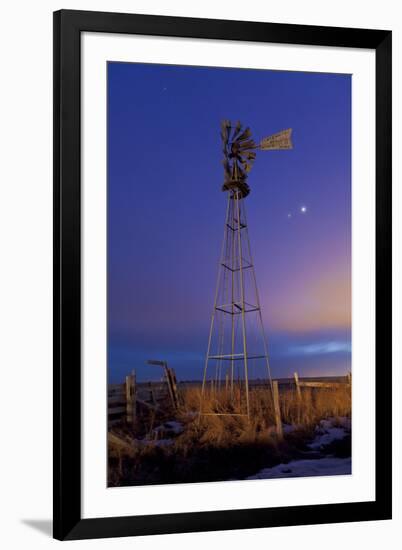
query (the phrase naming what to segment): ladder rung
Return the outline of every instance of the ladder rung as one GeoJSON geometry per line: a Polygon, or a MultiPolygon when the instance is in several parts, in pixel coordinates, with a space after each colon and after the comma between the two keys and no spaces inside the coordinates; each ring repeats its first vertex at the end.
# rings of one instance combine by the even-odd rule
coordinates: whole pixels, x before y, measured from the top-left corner
{"type": "MultiPolygon", "coordinates": [[[[208,356],[208,361],[209,359],[230,360],[240,360],[244,359],[244,354],[234,354],[232,355],[212,355],[208,356]]],[[[256,359],[264,359],[268,357],[265,355],[255,355],[253,356],[247,356],[247,360],[256,359]]]]}
{"type": "Polygon", "coordinates": [[[246,265],[242,265],[242,268],[233,268],[224,263],[221,263],[222,266],[231,271],[234,272],[240,271],[241,269],[243,270],[248,269],[253,267],[253,265],[251,264],[246,265]]]}

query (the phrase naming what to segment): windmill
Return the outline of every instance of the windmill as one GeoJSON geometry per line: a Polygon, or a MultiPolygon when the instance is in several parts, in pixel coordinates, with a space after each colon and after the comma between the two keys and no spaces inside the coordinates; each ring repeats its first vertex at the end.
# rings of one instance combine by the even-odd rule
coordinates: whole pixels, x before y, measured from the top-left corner
{"type": "Polygon", "coordinates": [[[224,181],[222,190],[228,194],[224,231],[213,310],[211,320],[201,393],[200,414],[240,415],[250,417],[249,381],[263,380],[272,385],[266,337],[264,331],[260,302],[250,245],[244,200],[251,193],[247,178],[256,158],[257,151],[281,150],[292,149],[291,135],[292,130],[288,129],[264,138],[257,144],[252,137],[250,128],[244,128],[239,121],[233,126],[229,120],[223,120],[221,126],[221,135],[223,150],[224,181]],[[215,399],[216,404],[211,412],[204,412],[203,407],[207,390],[212,400],[220,394],[225,396],[226,407],[222,405],[222,400],[215,399]]]}

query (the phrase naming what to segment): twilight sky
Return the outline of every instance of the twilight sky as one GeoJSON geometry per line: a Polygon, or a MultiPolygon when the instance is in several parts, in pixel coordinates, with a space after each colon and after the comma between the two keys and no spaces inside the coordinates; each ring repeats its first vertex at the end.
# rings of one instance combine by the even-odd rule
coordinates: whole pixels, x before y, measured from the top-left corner
{"type": "Polygon", "coordinates": [[[255,140],[289,127],[293,128],[294,150],[260,152],[248,179],[252,191],[246,200],[249,231],[273,376],[290,376],[296,370],[303,376],[344,374],[350,370],[351,360],[351,77],[347,75],[115,63],[108,63],[108,372],[110,382],[122,382],[125,374],[135,367],[139,379],[157,379],[161,374],[157,368],[144,365],[147,359],[165,359],[175,368],[178,379],[201,379],[205,357],[224,222],[226,195],[221,190],[223,179],[222,156],[219,132],[221,119],[239,120],[250,127],[255,140]]]}

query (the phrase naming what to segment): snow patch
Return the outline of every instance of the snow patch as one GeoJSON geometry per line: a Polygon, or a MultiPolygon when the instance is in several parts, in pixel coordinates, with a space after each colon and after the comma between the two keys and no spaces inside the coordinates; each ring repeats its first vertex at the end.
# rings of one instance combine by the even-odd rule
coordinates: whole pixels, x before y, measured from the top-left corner
{"type": "Polygon", "coordinates": [[[280,464],[271,468],[266,468],[254,475],[247,478],[248,480],[259,479],[269,479],[293,477],[327,476],[330,475],[346,475],[351,474],[351,457],[347,458],[329,458],[300,460],[292,461],[287,464],[280,464]]]}
{"type": "Polygon", "coordinates": [[[184,429],[182,424],[180,422],[176,421],[169,421],[164,424],[164,426],[168,429],[176,434],[182,433],[184,429]]]}
{"type": "Polygon", "coordinates": [[[311,450],[318,450],[330,444],[335,441],[344,439],[348,435],[350,434],[351,424],[351,420],[345,417],[336,418],[332,418],[321,421],[319,425],[315,428],[316,435],[314,439],[308,446],[311,450]]]}
{"type": "Polygon", "coordinates": [[[296,425],[288,424],[284,423],[282,427],[283,429],[283,433],[291,433],[297,430],[298,428],[298,426],[296,425]]]}
{"type": "Polygon", "coordinates": [[[171,420],[173,421],[166,421],[165,423],[154,428],[150,437],[151,440],[158,439],[163,439],[167,437],[173,437],[182,433],[184,429],[182,424],[180,422],[171,420]]]}
{"type": "Polygon", "coordinates": [[[158,447],[164,447],[172,445],[174,442],[174,440],[172,439],[158,439],[160,440],[151,441],[147,443],[158,447]]]}

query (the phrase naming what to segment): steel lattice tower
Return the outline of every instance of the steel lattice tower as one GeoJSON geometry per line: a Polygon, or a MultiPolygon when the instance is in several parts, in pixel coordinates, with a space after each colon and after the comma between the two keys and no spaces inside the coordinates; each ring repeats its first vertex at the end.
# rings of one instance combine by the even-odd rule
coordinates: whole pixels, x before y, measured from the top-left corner
{"type": "Polygon", "coordinates": [[[250,244],[245,206],[245,199],[250,191],[246,179],[256,155],[254,150],[285,149],[291,148],[290,135],[291,129],[265,138],[258,146],[251,138],[250,129],[243,130],[240,123],[233,127],[229,121],[223,121],[221,134],[224,148],[225,181],[222,190],[227,192],[227,204],[221,253],[203,377],[201,396],[200,414],[219,414],[238,415],[250,417],[250,383],[266,384],[272,389],[272,384],[267,343],[264,329],[259,296],[250,244]],[[207,413],[203,409],[203,404],[207,391],[212,398],[220,393],[224,393],[231,410],[225,409],[216,399],[216,411],[207,413]]]}

